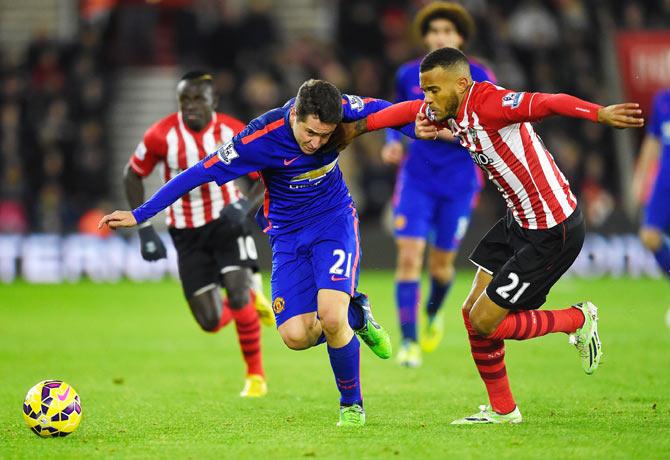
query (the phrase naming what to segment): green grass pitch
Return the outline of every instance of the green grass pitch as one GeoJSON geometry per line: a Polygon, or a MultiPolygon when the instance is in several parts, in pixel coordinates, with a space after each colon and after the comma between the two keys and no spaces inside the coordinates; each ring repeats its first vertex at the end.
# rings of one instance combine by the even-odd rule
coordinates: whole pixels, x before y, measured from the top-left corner
{"type": "MultiPolygon", "coordinates": [[[[381,361],[362,347],[362,373],[368,425],[359,431],[337,429],[337,393],[324,347],[296,353],[284,347],[276,331],[264,328],[263,339],[269,394],[262,400],[242,400],[243,366],[234,331],[230,327],[213,336],[200,331],[191,317],[177,282],[106,285],[88,283],[50,286],[0,285],[0,458],[377,458],[666,458],[670,457],[670,331],[664,318],[670,305],[670,287],[665,280],[563,280],[553,289],[546,307],[566,305],[587,298],[600,307],[604,363],[594,376],[584,375],[577,354],[562,333],[523,342],[507,342],[507,362],[513,390],[526,421],[518,426],[451,427],[449,421],[474,412],[487,398],[470,357],[458,307],[469,289],[472,273],[460,273],[448,302],[447,338],[435,353],[425,356],[424,366],[417,370],[400,369],[393,360],[381,361]],[[38,381],[49,378],[63,379],[74,386],[82,397],[83,421],[77,432],[67,438],[40,439],[25,427],[20,409],[26,391],[38,381]]],[[[397,335],[391,273],[366,271],[360,285],[370,296],[378,319],[397,335]]]]}

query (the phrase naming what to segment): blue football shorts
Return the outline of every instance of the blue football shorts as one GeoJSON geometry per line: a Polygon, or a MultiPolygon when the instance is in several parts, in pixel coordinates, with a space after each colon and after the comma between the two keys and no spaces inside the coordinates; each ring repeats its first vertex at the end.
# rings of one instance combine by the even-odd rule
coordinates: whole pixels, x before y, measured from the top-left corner
{"type": "Polygon", "coordinates": [[[407,180],[402,180],[399,175],[394,197],[394,229],[396,238],[401,237],[419,238],[427,240],[436,247],[445,251],[456,250],[467,229],[472,211],[475,205],[477,190],[468,190],[461,193],[455,193],[451,196],[442,196],[426,192],[423,188],[407,180]]]}
{"type": "Polygon", "coordinates": [[[340,291],[353,296],[357,287],[360,269],[361,256],[358,215],[353,205],[346,213],[333,217],[326,217],[318,223],[286,234],[271,235],[270,240],[272,251],[272,268],[271,283],[273,307],[278,327],[291,317],[317,311],[317,294],[320,289],[330,289],[340,291]]]}

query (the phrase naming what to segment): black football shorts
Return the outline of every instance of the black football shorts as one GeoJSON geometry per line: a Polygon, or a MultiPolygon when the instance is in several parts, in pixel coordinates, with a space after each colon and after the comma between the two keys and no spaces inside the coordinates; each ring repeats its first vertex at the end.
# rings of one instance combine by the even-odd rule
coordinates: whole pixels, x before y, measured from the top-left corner
{"type": "Polygon", "coordinates": [[[585,235],[585,228],[582,214],[578,206],[573,213],[563,222],[549,229],[530,230],[522,228],[513,217],[511,210],[491,228],[471,254],[470,259],[473,263],[494,277],[486,289],[487,295],[499,306],[509,309],[537,309],[543,305],[551,288],[574,262],[581,250],[585,235]]]}
{"type": "Polygon", "coordinates": [[[253,272],[258,272],[257,252],[254,240],[249,230],[245,230],[241,234],[231,235],[224,231],[222,223],[218,218],[201,227],[181,229],[170,228],[169,232],[177,252],[179,275],[186,298],[190,298],[196,291],[213,284],[222,285],[222,275],[230,271],[238,270],[242,268],[250,268],[253,272]]]}

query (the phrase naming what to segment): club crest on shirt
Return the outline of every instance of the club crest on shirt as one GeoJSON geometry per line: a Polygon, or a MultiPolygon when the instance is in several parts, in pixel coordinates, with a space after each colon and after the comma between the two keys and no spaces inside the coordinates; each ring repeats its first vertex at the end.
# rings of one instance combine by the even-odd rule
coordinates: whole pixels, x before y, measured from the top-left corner
{"type": "Polygon", "coordinates": [[[469,127],[468,130],[468,134],[472,140],[473,145],[474,144],[478,144],[479,142],[477,131],[474,127],[469,127]]]}
{"type": "Polygon", "coordinates": [[[434,122],[436,121],[436,117],[433,111],[431,110],[429,106],[426,106],[425,113],[429,120],[430,120],[434,122]]]}
{"type": "Polygon", "coordinates": [[[284,310],[285,306],[285,301],[283,297],[278,297],[274,299],[272,307],[275,314],[279,314],[280,313],[284,310]]]}
{"type": "Polygon", "coordinates": [[[240,157],[239,156],[235,149],[232,141],[230,141],[218,148],[216,153],[219,158],[225,165],[230,165],[233,159],[240,157]]]}
{"type": "Polygon", "coordinates": [[[502,99],[502,107],[510,107],[515,110],[520,104],[524,96],[524,92],[512,92],[505,95],[502,99]]]}

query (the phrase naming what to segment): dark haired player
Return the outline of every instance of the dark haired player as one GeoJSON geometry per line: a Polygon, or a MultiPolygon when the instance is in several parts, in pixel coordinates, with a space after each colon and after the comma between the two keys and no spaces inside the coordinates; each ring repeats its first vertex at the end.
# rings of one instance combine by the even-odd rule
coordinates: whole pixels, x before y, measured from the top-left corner
{"type": "Polygon", "coordinates": [[[144,222],[188,191],[210,181],[223,184],[252,171],[260,171],[266,188],[263,212],[258,214],[258,221],[269,235],[273,254],[272,287],[273,308],[281,338],[290,349],[301,350],[326,342],[331,365],[340,395],[340,415],[338,426],[363,426],[365,421],[360,381],[360,360],[358,335],[381,358],[390,358],[391,346],[389,335],[373,319],[367,297],[356,291],[361,259],[357,212],[338,165],[339,150],[328,143],[341,121],[355,121],[388,106],[388,102],[341,94],[335,86],[325,81],[309,80],[300,87],[296,98],[254,120],[231,141],[163,186],[150,200],[132,211],[116,211],[100,220],[100,226],[107,224],[112,228],[131,227],[144,222]]]}
{"type": "MultiPolygon", "coordinates": [[[[423,140],[410,141],[405,154],[400,132],[387,129],[387,143],[382,151],[382,158],[389,163],[400,164],[393,198],[395,235],[398,250],[396,273],[396,298],[403,343],[397,354],[398,361],[402,366],[415,367],[421,365],[421,351],[434,352],[442,339],[444,327],[441,307],[448,294],[455,273],[454,264],[460,242],[465,233],[481,184],[481,176],[469,158],[467,150],[460,146],[455,138],[437,143],[423,140]],[[431,239],[427,262],[432,284],[425,308],[425,320],[420,321],[419,343],[417,343],[417,312],[420,296],[420,279],[427,239],[431,239]],[[452,187],[443,187],[448,182],[452,187]]],[[[421,36],[424,45],[430,51],[445,47],[465,48],[474,35],[474,21],[465,8],[453,2],[432,2],[418,11],[414,23],[415,33],[421,36]]],[[[420,59],[415,59],[400,67],[396,75],[396,102],[423,99],[419,81],[420,59]]],[[[474,81],[496,81],[492,72],[479,62],[470,57],[470,72],[474,81]]]]}
{"type": "MultiPolygon", "coordinates": [[[[243,195],[234,182],[218,185],[210,181],[180,197],[168,208],[167,221],[170,235],[177,251],[179,273],[184,293],[192,313],[201,328],[209,332],[215,332],[234,320],[242,353],[247,366],[245,386],[240,395],[244,397],[259,397],[266,395],[267,389],[262,362],[259,316],[266,326],[274,324],[272,312],[260,286],[260,274],[252,275],[252,271],[258,271],[255,243],[246,222],[247,209],[252,205],[243,195]],[[221,300],[220,285],[226,288],[227,299],[221,300]],[[253,283],[253,276],[257,276],[255,289],[250,289],[253,283]]],[[[236,119],[215,111],[216,101],[212,85],[212,76],[203,72],[190,72],[183,76],[177,85],[178,111],[158,121],[145,132],[143,141],[139,143],[124,172],[124,187],[129,204],[134,207],[139,206],[144,200],[143,178],[149,175],[158,163],[162,163],[165,182],[197,163],[244,128],[244,124],[236,119]]],[[[139,228],[142,255],[145,260],[154,261],[166,257],[166,249],[148,219],[139,228]]]]}
{"type": "Polygon", "coordinates": [[[582,214],[567,181],[530,123],[552,115],[560,115],[581,118],[619,128],[637,128],[644,124],[638,104],[628,103],[604,107],[564,94],[551,94],[509,91],[487,82],[473,82],[468,58],[456,48],[444,48],[428,54],[420,65],[420,79],[425,101],[405,102],[392,106],[356,123],[354,133],[401,125],[416,120],[416,136],[425,139],[436,139],[442,129],[447,128],[469,151],[472,158],[498,188],[507,202],[508,212],[483,238],[469,258],[478,268],[470,293],[463,304],[463,317],[470,341],[473,358],[488,391],[490,406],[481,406],[479,413],[453,422],[454,424],[519,423],[522,417],[510,390],[504,360],[504,339],[524,340],[558,332],[569,334],[581,357],[583,370],[590,375],[598,368],[602,353],[597,327],[597,308],[590,302],[579,303],[561,310],[540,310],[550,289],[570,266],[581,250],[585,232],[582,214]]]}

